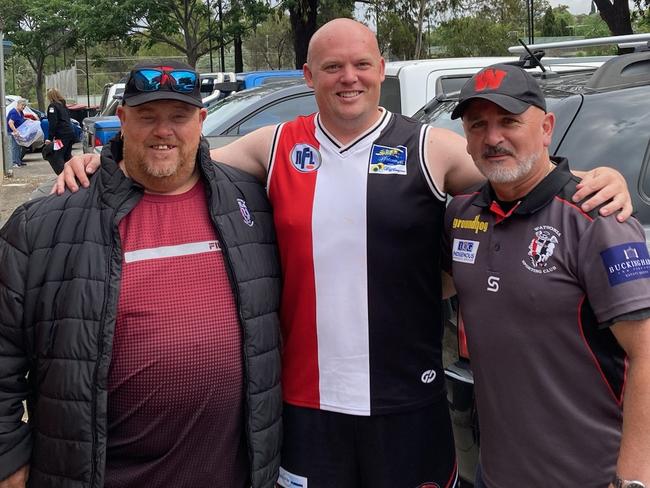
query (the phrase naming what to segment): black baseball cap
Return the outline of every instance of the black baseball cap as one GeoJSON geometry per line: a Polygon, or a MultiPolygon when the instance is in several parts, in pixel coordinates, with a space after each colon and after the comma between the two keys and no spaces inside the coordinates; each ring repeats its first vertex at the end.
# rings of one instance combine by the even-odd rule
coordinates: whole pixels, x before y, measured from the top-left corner
{"type": "Polygon", "coordinates": [[[167,61],[165,62],[152,62],[140,63],[133,68],[127,77],[122,98],[123,103],[131,107],[158,100],[175,100],[202,108],[203,104],[200,89],[199,74],[190,66],[184,63],[176,61],[167,61]]]}
{"type": "Polygon", "coordinates": [[[492,102],[509,112],[515,114],[521,114],[531,106],[537,106],[546,112],[546,106],[545,99],[537,82],[528,72],[517,66],[506,64],[497,64],[486,67],[472,76],[461,89],[458,103],[452,113],[451,118],[456,119],[461,117],[471,101],[477,99],[484,99],[492,102]]]}

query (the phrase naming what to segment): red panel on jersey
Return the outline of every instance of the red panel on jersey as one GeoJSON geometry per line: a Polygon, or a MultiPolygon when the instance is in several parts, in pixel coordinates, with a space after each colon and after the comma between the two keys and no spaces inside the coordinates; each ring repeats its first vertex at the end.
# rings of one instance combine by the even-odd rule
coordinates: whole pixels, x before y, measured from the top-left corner
{"type": "Polygon", "coordinates": [[[269,197],[274,209],[274,217],[283,272],[283,288],[280,312],[284,340],[282,385],[284,400],[291,404],[319,408],[320,403],[319,392],[318,353],[316,322],[316,295],[313,262],[312,219],[313,199],[317,176],[319,144],[315,137],[314,115],[306,117],[299,117],[296,121],[284,124],[276,145],[269,186],[269,197]],[[302,140],[305,144],[295,145],[295,140],[302,140]],[[292,297],[302,296],[297,303],[292,297]]]}

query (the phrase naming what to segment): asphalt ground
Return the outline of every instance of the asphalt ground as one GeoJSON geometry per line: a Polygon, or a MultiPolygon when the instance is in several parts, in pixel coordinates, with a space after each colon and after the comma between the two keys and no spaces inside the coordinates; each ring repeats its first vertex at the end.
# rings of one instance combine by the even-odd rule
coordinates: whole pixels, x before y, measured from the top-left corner
{"type": "MultiPolygon", "coordinates": [[[[5,176],[0,183],[0,226],[3,225],[17,207],[29,199],[33,192],[40,187],[42,187],[37,194],[46,195],[51,187],[47,183],[54,180],[55,175],[48,162],[43,159],[40,152],[25,154],[24,161],[28,166],[10,169],[12,176],[10,177],[5,176]]],[[[81,143],[76,143],[73,147],[73,155],[81,153],[81,143]]]]}

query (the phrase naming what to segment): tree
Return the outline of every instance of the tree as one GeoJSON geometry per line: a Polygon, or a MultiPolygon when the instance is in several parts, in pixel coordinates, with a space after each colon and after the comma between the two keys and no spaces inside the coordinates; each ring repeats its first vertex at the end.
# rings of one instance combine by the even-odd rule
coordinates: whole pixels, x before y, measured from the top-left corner
{"type": "Polygon", "coordinates": [[[624,35],[633,33],[632,27],[630,10],[628,0],[593,0],[602,18],[606,23],[612,35],[624,35]]]}
{"type": "Polygon", "coordinates": [[[134,49],[143,44],[149,46],[159,43],[167,44],[185,55],[189,64],[194,67],[199,57],[207,53],[210,39],[214,48],[227,44],[236,37],[241,38],[244,32],[253,28],[265,18],[268,8],[261,0],[232,0],[224,15],[224,22],[231,22],[236,25],[225,25],[224,30],[226,35],[221,38],[214,28],[214,21],[208,29],[208,17],[214,17],[214,2],[209,10],[203,0],[123,0],[118,3],[113,0],[78,0],[82,5],[78,10],[77,21],[82,28],[87,38],[99,41],[114,38],[124,38],[134,49]],[[103,19],[99,23],[96,19],[103,19]],[[233,13],[229,12],[232,7],[233,13]]]}
{"type": "Polygon", "coordinates": [[[288,18],[280,9],[276,14],[269,17],[266,21],[259,25],[253,34],[244,42],[250,54],[249,64],[253,66],[253,69],[259,69],[263,67],[269,69],[280,69],[293,66],[295,60],[292,48],[292,37],[288,18]]]}
{"type": "Polygon", "coordinates": [[[508,46],[513,44],[513,40],[507,35],[511,28],[508,24],[495,23],[492,19],[479,15],[454,19],[443,23],[435,30],[434,37],[436,44],[441,45],[449,56],[459,57],[480,56],[491,56],[506,55],[508,46]]]}
{"type": "Polygon", "coordinates": [[[71,19],[71,2],[60,0],[45,2],[38,0],[0,0],[0,6],[7,35],[15,44],[15,55],[24,57],[29,63],[35,74],[36,96],[39,109],[43,111],[45,106],[44,99],[45,69],[47,58],[55,55],[65,48],[70,48],[76,46],[78,33],[71,19]]]}

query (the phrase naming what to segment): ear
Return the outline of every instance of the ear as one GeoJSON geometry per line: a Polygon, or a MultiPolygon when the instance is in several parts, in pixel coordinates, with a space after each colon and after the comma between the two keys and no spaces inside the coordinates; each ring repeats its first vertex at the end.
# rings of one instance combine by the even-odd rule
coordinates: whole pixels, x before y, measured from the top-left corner
{"type": "Polygon", "coordinates": [[[306,62],[303,66],[303,73],[308,87],[313,88],[313,75],[307,63],[306,62]]]}
{"type": "Polygon", "coordinates": [[[126,112],[123,105],[118,105],[117,109],[116,110],[116,116],[118,116],[122,126],[124,126],[126,117],[126,112]]]}
{"type": "Polygon", "coordinates": [[[199,113],[200,117],[201,124],[203,122],[207,116],[207,110],[206,108],[202,108],[199,113]]]}
{"type": "Polygon", "coordinates": [[[381,57],[380,60],[380,68],[381,82],[383,82],[385,78],[385,61],[383,57],[381,57]]]}
{"type": "Polygon", "coordinates": [[[550,112],[544,115],[544,119],[542,123],[543,141],[544,147],[549,147],[551,143],[554,128],[555,124],[555,117],[554,113],[550,112]]]}

